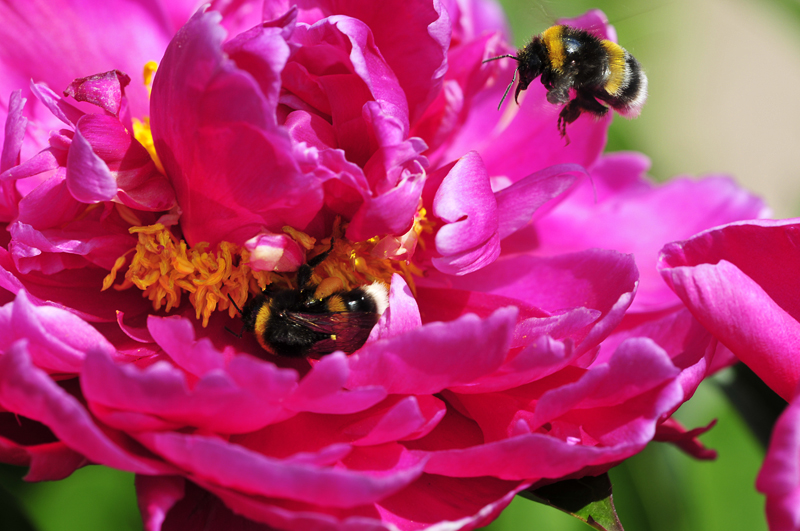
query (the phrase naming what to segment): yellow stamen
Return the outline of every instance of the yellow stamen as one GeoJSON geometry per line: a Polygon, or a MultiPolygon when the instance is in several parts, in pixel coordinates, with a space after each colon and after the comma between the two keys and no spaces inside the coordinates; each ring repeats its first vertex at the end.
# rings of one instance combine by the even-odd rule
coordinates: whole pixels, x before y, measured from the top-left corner
{"type": "MultiPolygon", "coordinates": [[[[135,118],[132,119],[134,137],[143,145],[150,155],[156,166],[161,173],[165,175],[164,167],[160,161],[155,149],[150,123],[149,117],[145,116],[142,120],[135,118]]],[[[159,64],[155,61],[150,61],[144,65],[143,74],[143,81],[148,93],[148,97],[151,96],[153,79],[159,64]]]]}
{"type": "MultiPolygon", "coordinates": [[[[119,290],[137,286],[152,303],[155,310],[163,309],[168,312],[181,304],[183,292],[188,292],[189,301],[195,308],[197,318],[206,327],[214,310],[227,311],[232,318],[238,313],[228,298],[229,294],[239,308],[244,306],[249,296],[261,292],[268,284],[296,288],[295,273],[278,273],[252,270],[249,263],[249,251],[229,242],[222,242],[213,250],[205,241],[190,248],[161,223],[149,226],[133,226],[128,230],[139,238],[137,246],[118,259],[103,282],[103,290],[111,287],[131,254],[130,263],[121,283],[113,286],[119,290]]],[[[374,257],[371,252],[380,239],[374,238],[364,242],[350,242],[344,238],[345,228],[337,219],[334,228],[334,247],[312,277],[312,282],[321,286],[320,298],[341,289],[347,290],[376,281],[389,283],[394,272],[403,275],[413,290],[412,275],[421,275],[421,271],[411,263],[374,257]]],[[[314,238],[293,229],[284,229],[301,244],[309,244],[310,258],[326,251],[330,246],[330,237],[314,245],[314,238]]]]}
{"type": "Polygon", "coordinates": [[[156,151],[152,134],[149,117],[144,117],[142,121],[135,118],[132,119],[134,136],[148,152],[159,171],[163,174],[166,173],[156,151]]]}
{"type": "Polygon", "coordinates": [[[145,64],[143,71],[143,78],[144,84],[148,92],[148,96],[150,96],[152,91],[152,84],[154,76],[158,68],[158,63],[155,61],[150,61],[145,64]]]}

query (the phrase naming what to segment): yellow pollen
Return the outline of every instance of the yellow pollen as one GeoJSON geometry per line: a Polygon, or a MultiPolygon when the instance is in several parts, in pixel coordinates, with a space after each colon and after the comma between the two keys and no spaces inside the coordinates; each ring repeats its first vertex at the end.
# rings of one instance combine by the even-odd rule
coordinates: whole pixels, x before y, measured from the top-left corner
{"type": "Polygon", "coordinates": [[[144,84],[148,92],[148,96],[150,96],[152,91],[152,84],[154,76],[158,68],[158,63],[155,61],[150,61],[145,64],[143,71],[143,78],[144,84]]]}
{"type": "Polygon", "coordinates": [[[148,152],[159,171],[163,174],[165,174],[164,168],[156,152],[156,151],[152,134],[149,117],[144,117],[142,122],[135,118],[132,119],[134,136],[148,152]]]}
{"type": "MultiPolygon", "coordinates": [[[[155,149],[150,123],[149,117],[145,116],[142,120],[135,118],[132,119],[134,137],[140,142],[150,155],[156,166],[161,173],[165,175],[165,171],[160,161],[155,149]]],[[[144,65],[143,74],[143,81],[149,96],[151,95],[153,79],[159,64],[155,61],[150,61],[144,65]]]]}
{"type": "MultiPolygon", "coordinates": [[[[248,250],[229,242],[222,242],[213,249],[204,241],[191,248],[162,224],[147,226],[133,226],[128,230],[138,238],[137,246],[118,258],[103,282],[103,291],[113,286],[119,290],[137,287],[152,303],[154,310],[163,309],[168,312],[181,304],[184,292],[195,309],[197,318],[206,327],[214,310],[227,311],[232,318],[239,313],[229,300],[229,295],[239,308],[243,308],[251,294],[260,293],[268,284],[276,284],[282,288],[296,288],[296,273],[279,273],[251,270],[248,250]],[[127,262],[128,266],[121,283],[113,284],[127,262]]],[[[311,282],[321,286],[320,296],[329,291],[348,290],[377,281],[389,284],[393,273],[402,274],[413,290],[413,275],[421,275],[421,271],[411,263],[374,257],[371,252],[380,239],[374,238],[364,242],[350,242],[344,238],[345,228],[337,218],[333,233],[334,248],[312,276],[311,282]]],[[[309,258],[329,250],[330,237],[314,245],[314,238],[289,228],[284,230],[299,242],[311,245],[309,258]]]]}

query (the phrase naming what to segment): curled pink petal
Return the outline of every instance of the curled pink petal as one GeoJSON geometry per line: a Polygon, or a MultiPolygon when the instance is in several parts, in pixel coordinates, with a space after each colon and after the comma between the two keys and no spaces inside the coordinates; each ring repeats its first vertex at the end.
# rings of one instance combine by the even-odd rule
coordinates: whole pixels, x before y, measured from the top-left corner
{"type": "Polygon", "coordinates": [[[135,481],[138,503],[145,531],[161,531],[163,523],[170,509],[185,496],[185,480],[178,476],[153,476],[137,475],[135,481]]]}
{"type": "Polygon", "coordinates": [[[800,342],[800,310],[794,298],[800,287],[792,278],[779,272],[791,266],[799,226],[795,220],[741,222],[704,232],[685,242],[673,243],[664,248],[659,266],[662,276],[704,326],[783,398],[790,398],[800,379],[800,363],[797,355],[800,342]]]}
{"type": "Polygon", "coordinates": [[[252,268],[257,271],[296,271],[305,261],[305,254],[299,245],[285,234],[276,234],[265,232],[257,235],[245,242],[244,246],[250,253],[250,263],[252,268]]]}
{"type": "Polygon", "coordinates": [[[138,456],[131,451],[130,444],[110,438],[94,421],[78,400],[59,387],[43,372],[32,365],[24,340],[15,343],[0,359],[0,406],[41,422],[49,427],[57,437],[73,449],[94,462],[130,471],[150,474],[169,473],[173,467],[152,459],[138,456]]]}
{"type": "Polygon", "coordinates": [[[113,116],[119,116],[124,88],[131,83],[130,76],[118,70],[107,72],[77,79],[70,84],[64,91],[64,95],[72,97],[77,101],[87,102],[98,106],[113,116]]]}

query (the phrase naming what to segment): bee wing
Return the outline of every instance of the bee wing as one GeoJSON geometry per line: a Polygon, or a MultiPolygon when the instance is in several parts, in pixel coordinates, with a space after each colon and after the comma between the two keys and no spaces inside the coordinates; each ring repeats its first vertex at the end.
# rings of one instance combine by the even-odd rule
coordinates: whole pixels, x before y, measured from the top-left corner
{"type": "Polygon", "coordinates": [[[377,313],[369,312],[348,312],[314,313],[287,312],[287,319],[317,333],[326,334],[327,338],[319,340],[309,349],[308,356],[315,358],[339,350],[350,354],[362,346],[380,317],[377,313]]]}

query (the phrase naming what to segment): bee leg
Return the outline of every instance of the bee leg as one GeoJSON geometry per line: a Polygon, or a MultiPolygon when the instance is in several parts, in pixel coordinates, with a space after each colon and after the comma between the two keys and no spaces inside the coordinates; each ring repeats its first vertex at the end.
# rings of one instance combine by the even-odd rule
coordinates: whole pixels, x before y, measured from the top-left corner
{"type": "Polygon", "coordinates": [[[321,253],[299,268],[297,278],[298,287],[301,289],[305,287],[309,282],[315,268],[324,261],[333,249],[334,245],[334,240],[331,236],[331,244],[329,249],[321,253]]]}
{"type": "Polygon", "coordinates": [[[599,102],[592,95],[578,91],[575,98],[568,103],[562,110],[559,115],[558,126],[559,131],[562,137],[566,137],[566,126],[576,120],[583,112],[587,112],[598,117],[604,116],[609,109],[599,102]]]}

